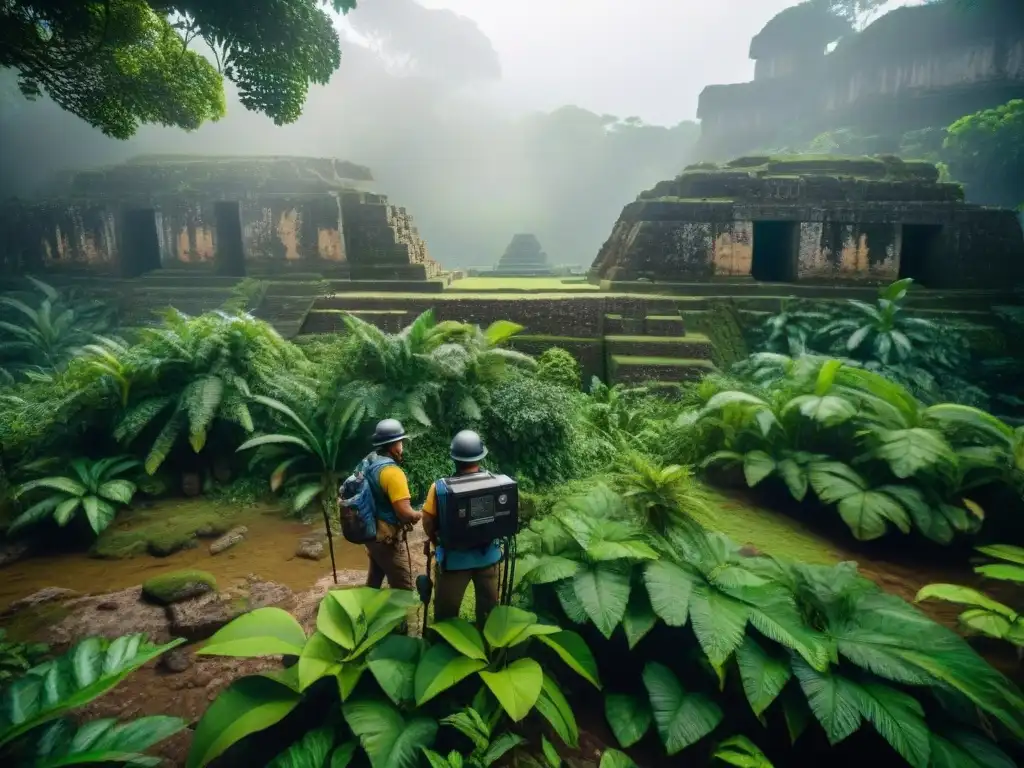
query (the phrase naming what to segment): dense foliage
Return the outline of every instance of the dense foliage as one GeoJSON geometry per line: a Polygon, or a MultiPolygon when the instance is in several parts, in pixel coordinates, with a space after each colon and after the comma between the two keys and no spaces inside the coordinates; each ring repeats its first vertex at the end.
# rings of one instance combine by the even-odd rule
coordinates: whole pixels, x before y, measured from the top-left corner
{"type": "Polygon", "coordinates": [[[953,177],[964,183],[971,198],[979,202],[1015,208],[1024,203],[1024,108],[1024,100],[1016,99],[994,108],[980,111],[963,117],[949,127],[943,146],[943,156],[953,177]]]}
{"type": "Polygon", "coordinates": [[[185,641],[178,639],[160,647],[148,643],[143,635],[127,635],[111,641],[99,638],[84,639],[64,654],[30,668],[0,690],[0,759],[7,765],[30,765],[40,768],[99,763],[138,766],[158,766],[161,758],[144,755],[145,750],[185,728],[187,723],[179,718],[156,715],[119,723],[112,718],[79,723],[71,716],[74,710],[105,694],[143,665],[185,641]]]}
{"type": "MultiPolygon", "coordinates": [[[[623,747],[633,746],[653,729],[669,756],[707,742],[708,737],[743,728],[776,764],[811,764],[826,744],[839,746],[863,727],[871,728],[911,765],[1013,766],[1013,762],[983,736],[988,717],[1018,740],[1024,732],[1022,692],[985,664],[964,641],[858,575],[852,562],[833,567],[811,567],[743,553],[734,543],[704,528],[678,505],[659,531],[645,524],[647,507],[629,490],[621,495],[599,487],[566,501],[520,536],[520,550],[527,554],[520,570],[520,588],[530,593],[537,610],[580,627],[606,673],[605,703],[608,722],[623,747]]],[[[853,750],[878,749],[861,738],[853,750]]]]}
{"type": "Polygon", "coordinates": [[[339,39],[327,7],[343,14],[356,6],[354,0],[300,0],[255,3],[142,0],[112,0],[69,3],[56,0],[18,0],[0,5],[0,65],[17,71],[21,93],[31,99],[45,94],[60,106],[113,137],[125,139],[134,135],[141,123],[155,123],[193,130],[208,120],[217,120],[225,113],[224,77],[236,86],[241,101],[248,109],[265,113],[278,124],[294,122],[300,115],[310,83],[326,84],[340,63],[339,39]],[[212,53],[213,62],[188,46],[198,38],[212,53]]]}

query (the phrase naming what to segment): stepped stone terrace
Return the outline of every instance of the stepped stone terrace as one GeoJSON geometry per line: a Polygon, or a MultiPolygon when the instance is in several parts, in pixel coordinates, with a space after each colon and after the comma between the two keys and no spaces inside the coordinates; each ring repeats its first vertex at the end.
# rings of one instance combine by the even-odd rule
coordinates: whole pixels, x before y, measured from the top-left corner
{"type": "Polygon", "coordinates": [[[145,156],[114,167],[59,174],[38,199],[6,202],[0,208],[0,234],[7,245],[3,266],[9,272],[66,269],[133,277],[161,268],[211,270],[223,275],[244,276],[251,269],[311,270],[366,279],[424,280],[440,273],[406,210],[389,204],[387,197],[364,189],[374,179],[368,168],[332,158],[280,157],[145,156]]]}
{"type": "Polygon", "coordinates": [[[889,157],[836,158],[805,156],[787,158],[742,157],[725,165],[703,164],[688,167],[678,178],[661,182],[626,206],[590,269],[592,278],[614,282],[644,279],[665,282],[750,279],[767,282],[837,284],[881,284],[906,276],[929,288],[1004,288],[1024,279],[1024,237],[1014,212],[965,204],[960,185],[941,182],[935,165],[889,157]]]}

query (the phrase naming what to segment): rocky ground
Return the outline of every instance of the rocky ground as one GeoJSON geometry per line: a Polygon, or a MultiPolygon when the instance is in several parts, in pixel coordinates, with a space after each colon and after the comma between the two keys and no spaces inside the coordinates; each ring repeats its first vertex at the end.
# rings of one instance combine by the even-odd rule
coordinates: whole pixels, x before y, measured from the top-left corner
{"type": "MultiPolygon", "coordinates": [[[[188,642],[134,673],[112,691],[77,712],[84,719],[111,717],[126,719],[157,713],[181,717],[194,726],[212,700],[232,681],[241,676],[281,666],[280,656],[263,659],[234,659],[194,655],[202,642],[233,618],[249,610],[274,605],[292,613],[309,634],[314,630],[318,603],[335,584],[328,564],[324,575],[306,590],[296,592],[283,585],[262,580],[257,573],[250,574],[243,582],[167,606],[156,605],[144,599],[141,585],[106,594],[81,594],[68,589],[48,588],[11,604],[0,617],[2,626],[34,614],[53,616],[53,622],[36,628],[33,639],[50,644],[59,653],[86,636],[101,636],[111,638],[133,633],[146,633],[153,642],[164,643],[175,637],[184,637],[188,642]]],[[[165,758],[167,766],[184,766],[193,731],[189,729],[161,744],[154,752],[165,758]]],[[[410,552],[414,572],[423,573],[425,566],[421,533],[410,536],[410,552]]],[[[348,587],[364,584],[365,571],[343,570],[338,572],[338,586],[348,587]]],[[[419,621],[411,618],[410,625],[418,627],[419,621]]]]}

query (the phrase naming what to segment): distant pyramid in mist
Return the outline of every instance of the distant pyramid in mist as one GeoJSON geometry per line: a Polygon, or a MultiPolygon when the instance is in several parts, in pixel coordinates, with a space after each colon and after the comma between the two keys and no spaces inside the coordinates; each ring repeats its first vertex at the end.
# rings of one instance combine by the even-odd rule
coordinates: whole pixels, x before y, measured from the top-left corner
{"type": "Polygon", "coordinates": [[[496,273],[526,275],[551,274],[552,270],[547,255],[542,249],[538,238],[532,234],[515,234],[510,242],[495,269],[496,273]]]}

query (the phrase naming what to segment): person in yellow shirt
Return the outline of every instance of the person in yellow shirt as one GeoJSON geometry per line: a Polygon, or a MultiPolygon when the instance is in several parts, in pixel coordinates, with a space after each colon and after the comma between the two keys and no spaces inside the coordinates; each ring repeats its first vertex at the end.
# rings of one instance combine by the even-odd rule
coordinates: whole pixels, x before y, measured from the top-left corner
{"type": "Polygon", "coordinates": [[[380,589],[386,577],[389,588],[412,590],[414,586],[407,533],[421,518],[421,514],[412,508],[410,491],[406,475],[399,465],[403,461],[404,443],[409,438],[401,423],[394,419],[384,419],[377,424],[372,440],[374,451],[368,458],[372,462],[384,460],[382,468],[368,473],[368,480],[374,497],[377,516],[377,540],[366,545],[369,559],[366,586],[380,589]]]}
{"type": "MultiPolygon", "coordinates": [[[[470,582],[474,583],[477,625],[482,626],[498,602],[499,582],[499,564],[503,556],[497,542],[469,550],[446,549],[441,539],[435,484],[431,485],[422,508],[423,527],[428,539],[435,547],[435,556],[437,561],[434,618],[436,622],[458,616],[464,594],[470,582]]],[[[450,455],[455,464],[457,476],[482,472],[480,462],[488,453],[478,433],[464,429],[456,435],[450,446],[450,455]]]]}

